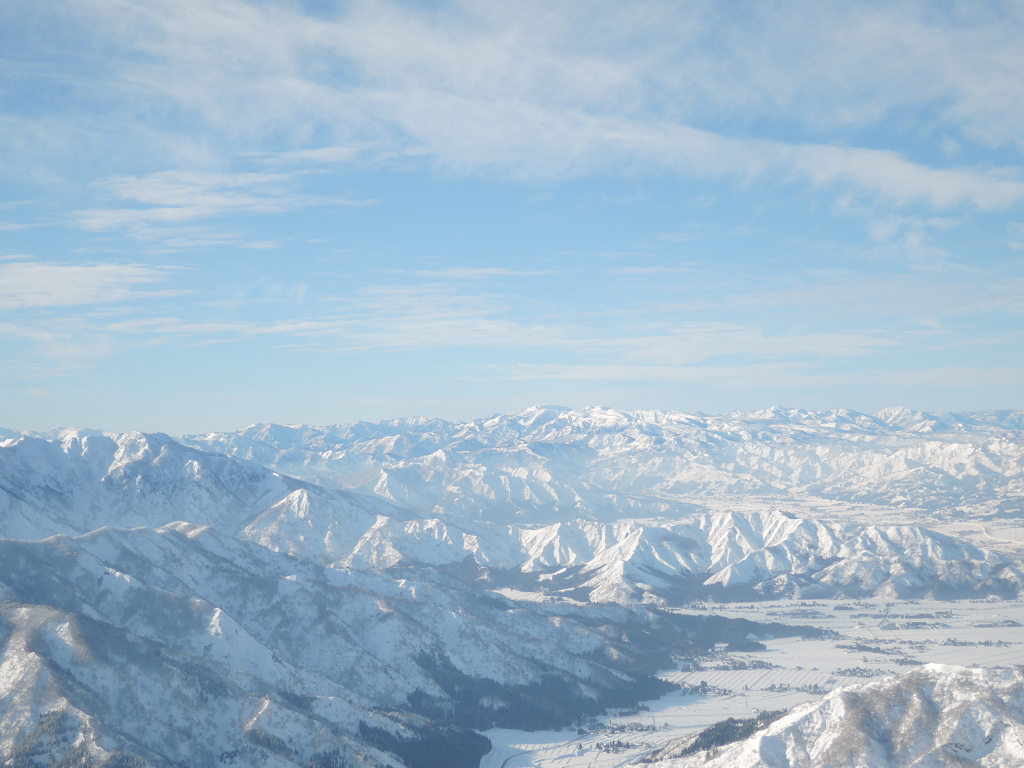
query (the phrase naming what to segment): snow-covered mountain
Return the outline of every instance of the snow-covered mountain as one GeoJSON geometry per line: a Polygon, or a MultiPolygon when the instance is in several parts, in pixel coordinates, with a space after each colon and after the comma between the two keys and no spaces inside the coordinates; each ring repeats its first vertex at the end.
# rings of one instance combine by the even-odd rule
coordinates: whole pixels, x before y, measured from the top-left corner
{"type": "MultiPolygon", "coordinates": [[[[24,768],[136,768],[188,764],[337,768],[475,766],[487,743],[470,729],[551,726],[659,694],[666,684],[648,676],[680,654],[721,643],[792,634],[795,629],[663,610],[698,599],[745,600],[779,596],[971,597],[1022,594],[1024,568],[1009,549],[999,554],[917,524],[811,515],[812,503],[834,500],[945,517],[955,514],[1019,515],[1024,497],[1024,413],[929,415],[891,408],[870,416],[848,412],[770,411],[722,416],[534,407],[523,412],[460,424],[422,419],[320,428],[267,426],[177,439],[159,434],[59,430],[49,434],[0,433],[0,761],[24,768]]],[[[847,738],[844,723],[863,710],[869,739],[849,743],[850,756],[887,746],[893,759],[916,754],[917,742],[884,729],[886,702],[897,702],[896,722],[922,700],[955,709],[959,688],[983,704],[1012,693],[1010,677],[969,685],[970,672],[927,669],[876,695],[847,692],[771,725],[788,750],[818,727],[813,756],[847,738]]],[[[963,715],[985,735],[952,743],[1002,757],[1011,743],[980,708],[963,715]]],[[[957,728],[925,707],[920,722],[941,729],[957,728]]]]}
{"type": "Polygon", "coordinates": [[[652,601],[677,605],[698,599],[746,600],[785,595],[811,597],[875,595],[904,598],[936,597],[941,598],[1020,594],[1024,581],[1021,565],[1007,557],[918,526],[868,526],[811,521],[773,510],[762,513],[709,513],[660,524],[629,521],[611,524],[580,520],[532,528],[447,519],[397,520],[384,516],[341,523],[325,515],[318,518],[329,522],[326,534],[316,529],[317,514],[301,506],[296,513],[281,504],[246,528],[247,537],[277,551],[283,551],[334,567],[375,568],[405,566],[477,565],[479,576],[495,585],[594,602],[634,603],[652,601]]]}
{"type": "Polygon", "coordinates": [[[1017,594],[1023,581],[1019,567],[1005,557],[917,526],[870,526],[805,519],[781,511],[686,513],[674,520],[603,522],[580,519],[535,526],[487,521],[460,515],[424,516],[378,496],[326,488],[280,474],[253,462],[182,445],[164,435],[87,433],[81,430],[60,432],[51,438],[25,437],[0,442],[0,535],[31,540],[55,534],[80,534],[106,526],[156,528],[179,520],[206,526],[321,565],[338,568],[463,567],[468,560],[489,585],[596,602],[634,603],[652,600],[678,604],[709,596],[724,600],[786,595],[821,596],[882,594],[896,597],[1017,594]]]}
{"type": "Polygon", "coordinates": [[[959,768],[966,765],[982,768],[1017,768],[1024,764],[1024,672],[1020,669],[972,669],[931,664],[913,671],[861,686],[836,690],[820,701],[799,707],[745,741],[721,747],[714,751],[703,750],[679,759],[670,756],[686,750],[686,743],[673,745],[652,756],[656,768],[836,768],[843,766],[862,768],[959,768]]]}
{"type": "Polygon", "coordinates": [[[319,508],[337,517],[384,514],[401,517],[407,512],[379,498],[330,490],[279,474],[260,465],[187,447],[165,435],[134,432],[119,434],[82,430],[61,430],[51,437],[23,436],[0,441],[0,537],[34,539],[61,533],[74,534],[87,532],[103,526],[156,527],[180,520],[212,526],[231,535],[242,531],[250,522],[275,505],[297,503],[297,499],[314,499],[319,508]]]}
{"type": "Polygon", "coordinates": [[[537,407],[520,412],[462,423],[420,418],[325,427],[256,425],[235,432],[185,436],[184,444],[255,461],[288,475],[334,487],[372,493],[429,516],[453,516],[517,523],[557,522],[577,518],[609,521],[679,513],[714,500],[750,497],[823,499],[946,512],[962,507],[1014,514],[1024,509],[1024,412],[990,412],[935,415],[891,407],[870,415],[844,410],[817,412],[777,409],[720,416],[653,411],[628,412],[596,407],[577,409],[537,407]]]}
{"type": "Polygon", "coordinates": [[[670,685],[646,675],[670,663],[671,654],[747,637],[751,631],[787,635],[787,627],[670,614],[644,608],[549,606],[516,603],[449,579],[426,579],[430,572],[370,573],[321,568],[200,526],[182,523],[155,530],[104,528],[80,537],[57,536],[38,542],[0,540],[0,761],[26,767],[65,760],[67,765],[177,765],[376,766],[404,764],[410,768],[473,767],[489,745],[466,728],[548,726],[662,694],[670,685]]]}

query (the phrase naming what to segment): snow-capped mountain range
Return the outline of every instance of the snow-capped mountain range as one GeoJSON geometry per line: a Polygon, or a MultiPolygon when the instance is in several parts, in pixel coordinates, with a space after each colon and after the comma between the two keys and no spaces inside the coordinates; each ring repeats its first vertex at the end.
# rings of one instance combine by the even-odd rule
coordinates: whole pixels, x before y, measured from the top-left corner
{"type": "Polygon", "coordinates": [[[185,436],[182,443],[253,461],[282,473],[332,487],[370,493],[427,514],[532,524],[581,518],[607,521],[662,515],[673,516],[711,501],[754,496],[766,499],[825,499],[948,513],[959,508],[1018,513],[1024,510],[1024,411],[933,415],[895,407],[867,415],[845,410],[814,412],[778,408],[719,416],[653,411],[629,412],[596,407],[579,409],[537,407],[464,424],[419,418],[326,427],[255,425],[235,432],[185,436]]]}
{"type": "Polygon", "coordinates": [[[68,429],[40,435],[0,430],[0,760],[25,768],[136,768],[182,764],[335,768],[475,766],[488,745],[472,728],[549,726],[658,695],[665,684],[649,676],[686,651],[811,630],[664,611],[693,601],[833,596],[954,597],[1022,594],[1024,564],[1009,551],[995,552],[920,525],[920,517],[1017,516],[1024,507],[1024,413],[927,414],[892,408],[873,415],[774,410],[724,416],[533,407],[521,412],[462,424],[422,419],[328,427],[255,426],[234,432],[187,436],[68,429]],[[859,504],[893,512],[897,522],[810,515],[808,501],[859,504]]]}
{"type": "MultiPolygon", "coordinates": [[[[657,471],[704,472],[699,467],[724,459],[680,452],[695,427],[684,415],[530,409],[524,413],[469,425],[417,420],[402,423],[407,433],[383,439],[379,433],[398,431],[395,423],[322,429],[270,427],[242,431],[266,437],[258,451],[253,438],[221,437],[178,441],[163,435],[63,430],[52,436],[24,436],[0,442],[0,536],[33,540],[55,534],[79,535],[106,525],[154,528],[179,521],[204,525],[320,565],[364,569],[404,566],[461,567],[469,560],[492,586],[592,602],[685,602],[699,598],[748,599],[778,595],[820,596],[881,594],[900,597],[1017,594],[1022,586],[1022,570],[1011,558],[916,525],[876,525],[809,519],[784,510],[787,497],[780,489],[759,512],[696,512],[693,493],[679,495],[689,501],[667,501],[669,482],[657,471]],[[376,493],[348,491],[315,483],[367,475],[377,473],[376,493]],[[612,523],[578,517],[547,524],[535,522],[559,513],[594,512],[599,501],[612,523]],[[257,461],[293,468],[300,459],[307,479],[295,479],[257,461]],[[280,445],[283,434],[307,448],[270,448],[272,433],[280,445]],[[636,510],[659,513],[658,518],[627,519],[636,510]],[[435,493],[455,501],[447,505],[423,499],[435,493]],[[336,474],[340,466],[349,466],[353,474],[336,474]],[[598,486],[628,487],[630,494],[598,486]],[[505,515],[513,503],[527,508],[505,515]],[[351,436],[343,451],[340,434],[351,436]]],[[[1013,429],[1020,414],[936,418],[892,409],[875,416],[767,412],[727,422],[748,424],[746,442],[736,440],[731,455],[777,454],[775,466],[788,455],[820,456],[822,443],[846,451],[847,466],[881,450],[877,442],[920,443],[944,424],[948,431],[924,475],[937,477],[936,488],[951,487],[939,470],[952,445],[991,455],[1000,446],[1002,475],[991,460],[984,476],[975,468],[960,475],[989,488],[989,500],[1006,510],[1018,503],[1020,432],[1013,429]],[[756,434],[749,425],[760,420],[770,424],[756,434]],[[768,450],[773,439],[790,447],[768,450]]],[[[751,476],[734,461],[723,464],[719,476],[751,476]]],[[[786,493],[798,496],[808,489],[790,485],[786,493]]]]}

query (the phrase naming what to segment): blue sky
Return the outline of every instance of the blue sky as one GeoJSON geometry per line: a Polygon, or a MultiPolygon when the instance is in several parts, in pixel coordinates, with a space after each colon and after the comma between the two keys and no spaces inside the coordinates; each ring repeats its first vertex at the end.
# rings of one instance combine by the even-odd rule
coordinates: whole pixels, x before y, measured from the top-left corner
{"type": "Polygon", "coordinates": [[[0,425],[25,429],[80,426],[177,432],[235,428],[257,421],[323,423],[413,415],[468,418],[544,403],[718,412],[781,405],[870,411],[896,403],[929,411],[1024,407],[1024,6],[1012,3],[563,2],[243,2],[239,0],[39,0],[0,7],[0,425]]]}

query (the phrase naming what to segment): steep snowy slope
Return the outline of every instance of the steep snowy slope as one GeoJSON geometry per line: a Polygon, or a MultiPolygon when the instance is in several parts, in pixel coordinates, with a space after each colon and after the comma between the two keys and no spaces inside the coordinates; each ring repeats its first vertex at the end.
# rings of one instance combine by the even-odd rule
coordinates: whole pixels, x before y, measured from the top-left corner
{"type": "Polygon", "coordinates": [[[0,533],[12,538],[36,539],[57,533],[79,534],[105,526],[159,526],[180,520],[203,525],[321,565],[360,568],[460,565],[468,561],[484,568],[489,583],[601,602],[630,603],[654,599],[677,604],[705,596],[745,599],[781,594],[809,596],[883,594],[899,597],[1016,594],[1022,582],[1019,568],[1005,557],[915,526],[877,527],[802,519],[782,512],[687,514],[668,521],[603,523],[580,519],[543,526],[510,525],[455,515],[423,518],[380,497],[328,489],[284,476],[249,462],[184,446],[164,436],[133,433],[118,435],[65,431],[50,439],[25,437],[0,443],[0,533]]]}
{"type": "Polygon", "coordinates": [[[268,525],[261,517],[246,528],[245,536],[270,548],[339,567],[376,568],[409,565],[431,566],[476,563],[483,578],[496,585],[598,602],[633,603],[654,600],[676,605],[703,598],[749,600],[781,595],[809,597],[878,595],[905,598],[932,596],[942,598],[1020,594],[1024,580],[1020,564],[1004,556],[916,526],[865,527],[800,519],[780,512],[703,514],[664,524],[625,522],[609,524],[580,520],[534,528],[483,523],[461,519],[397,520],[383,516],[332,523],[326,539],[318,541],[304,522],[277,508],[268,525]]]}
{"type": "Polygon", "coordinates": [[[321,520],[381,513],[401,517],[407,513],[381,499],[325,489],[281,475],[258,465],[186,447],[164,435],[133,432],[119,435],[80,430],[64,430],[49,439],[29,436],[0,442],[0,537],[34,539],[60,533],[74,534],[88,532],[102,526],[158,526],[179,520],[212,525],[228,533],[238,532],[260,514],[277,505],[316,504],[321,520]]]}
{"type": "Polygon", "coordinates": [[[201,526],[179,524],[157,530],[105,528],[75,539],[61,536],[38,542],[0,540],[0,759],[27,758],[38,748],[42,766],[72,748],[92,754],[99,763],[120,751],[154,765],[220,765],[229,754],[237,765],[305,765],[336,749],[348,765],[400,764],[419,767],[473,765],[487,745],[464,727],[542,727],[661,694],[668,685],[646,676],[676,653],[758,633],[787,634],[787,627],[666,614],[648,609],[521,605],[416,569],[382,575],[320,568],[201,526]],[[373,746],[398,756],[381,756],[373,746]]]}
{"type": "Polygon", "coordinates": [[[227,764],[293,766],[334,758],[338,766],[387,766],[393,759],[359,742],[359,721],[415,739],[416,719],[379,715],[352,702],[341,687],[317,697],[305,696],[193,654],[181,653],[161,642],[135,635],[125,629],[78,614],[46,607],[4,603],[0,608],[0,620],[6,628],[0,676],[0,760],[19,766],[48,765],[124,767],[227,764]]]}
{"type": "Polygon", "coordinates": [[[255,425],[234,433],[212,433],[181,438],[186,444],[260,462],[283,473],[336,487],[370,492],[427,515],[453,515],[504,522],[547,523],[577,518],[611,520],[677,513],[712,500],[753,495],[782,498],[831,499],[946,512],[961,507],[1015,514],[1024,508],[1024,412],[1002,412],[934,415],[890,407],[871,416],[845,410],[818,412],[779,409],[719,416],[652,411],[627,412],[595,407],[576,410],[547,407],[463,423],[413,419],[323,427],[255,425]]]}
{"type": "Polygon", "coordinates": [[[702,751],[685,758],[669,759],[686,745],[674,745],[653,756],[656,768],[838,768],[845,766],[860,768],[948,768],[976,765],[980,768],[1017,768],[1024,764],[1024,672],[1020,669],[970,669],[937,665],[931,665],[862,686],[835,691],[821,701],[798,708],[745,741],[719,748],[717,755],[702,751]]]}

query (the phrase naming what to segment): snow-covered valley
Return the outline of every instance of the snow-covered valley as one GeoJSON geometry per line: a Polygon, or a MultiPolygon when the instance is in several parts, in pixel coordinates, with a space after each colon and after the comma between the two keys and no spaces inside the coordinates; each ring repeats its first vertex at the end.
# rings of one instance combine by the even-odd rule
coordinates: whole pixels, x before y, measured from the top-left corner
{"type": "MultiPolygon", "coordinates": [[[[658,750],[723,717],[820,701],[830,690],[885,671],[905,672],[929,661],[995,667],[1024,664],[1018,638],[1024,563],[1017,523],[1024,512],[1024,413],[923,414],[895,408],[873,414],[773,410],[724,416],[584,409],[534,408],[462,424],[420,419],[316,428],[258,425],[235,432],[185,436],[67,430],[46,434],[0,433],[0,759],[20,766],[271,765],[312,767],[501,765],[614,765],[656,753],[650,732],[643,749],[595,752],[598,734],[551,738],[576,750],[519,750],[516,732],[602,721],[603,711],[667,701],[655,719],[658,750]],[[999,647],[919,638],[911,651],[886,645],[895,626],[903,640],[997,608],[1010,613],[987,628],[999,647]],[[846,654],[845,646],[881,649],[869,665],[820,663],[796,684],[785,682],[801,653],[846,654]],[[783,664],[783,647],[800,650],[783,664]],[[693,693],[702,681],[714,694],[693,693]]],[[[833,739],[827,720],[846,717],[847,695],[783,717],[765,730],[793,755],[799,730],[806,754],[792,765],[824,765],[805,739],[833,739]]],[[[935,671],[889,684],[901,696],[933,697],[973,681],[974,691],[1015,685],[1013,675],[935,671]]],[[[984,764],[1007,765],[1012,745],[1005,733],[984,764]]],[[[739,740],[722,755],[755,754],[739,740]]],[[[955,727],[934,717],[934,729],[955,727]]]]}
{"type": "MultiPolygon", "coordinates": [[[[934,662],[951,669],[971,667],[975,677],[998,679],[1019,666],[1024,649],[1024,601],[890,601],[874,599],[856,602],[791,600],[750,604],[706,604],[694,610],[725,616],[798,620],[834,631],[835,635],[816,639],[782,638],[764,641],[764,650],[734,651],[719,647],[660,674],[681,688],[645,705],[640,711],[619,713],[589,721],[582,737],[575,730],[541,733],[495,729],[486,733],[496,747],[482,762],[483,768],[546,766],[565,768],[609,768],[630,764],[675,768],[673,754],[690,751],[691,759],[682,765],[702,765],[717,753],[722,765],[778,766],[907,765],[881,749],[866,757],[851,747],[847,763],[819,748],[829,746],[830,734],[814,734],[820,751],[801,755],[759,750],[758,733],[743,758],[742,740],[710,748],[698,739],[702,731],[720,729],[723,723],[748,721],[761,715],[812,708],[832,691],[895,679],[893,685],[911,688],[921,708],[948,706],[948,702],[932,701],[934,689],[927,680],[904,677],[934,662]],[[746,762],[752,752],[760,757],[746,762]]],[[[991,727],[978,738],[958,741],[980,760],[991,751],[997,753],[982,765],[1018,766],[1024,751],[1005,748],[1001,755],[990,747],[991,727]]],[[[922,723],[919,751],[943,753],[948,733],[922,723]]],[[[963,748],[945,762],[922,764],[965,765],[963,748]]],[[[894,711],[875,714],[883,723],[903,716],[897,706],[894,711]]],[[[1002,709],[1002,727],[1012,726],[1018,717],[1002,709]]],[[[840,718],[826,727],[838,732],[845,726],[840,718]]],[[[969,700],[971,688],[959,694],[969,700]]],[[[972,711],[958,714],[969,721],[972,711]]]]}

